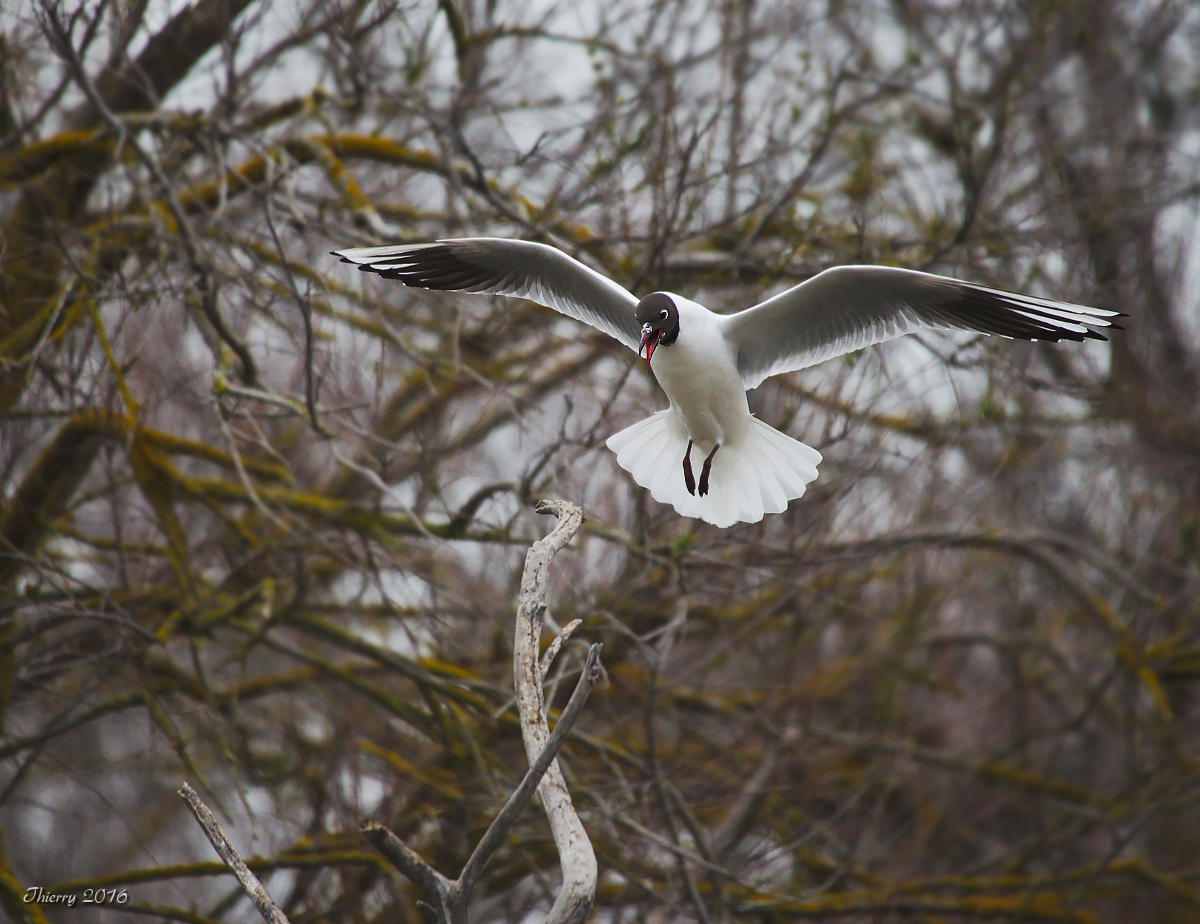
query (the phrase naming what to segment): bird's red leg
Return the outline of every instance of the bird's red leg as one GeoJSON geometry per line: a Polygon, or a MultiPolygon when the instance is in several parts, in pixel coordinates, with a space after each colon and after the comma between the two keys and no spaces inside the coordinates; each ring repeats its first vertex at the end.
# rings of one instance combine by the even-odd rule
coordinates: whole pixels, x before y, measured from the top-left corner
{"type": "Polygon", "coordinates": [[[695,495],[696,486],[690,459],[690,452],[694,441],[690,439],[684,456],[683,465],[685,484],[690,494],[695,495]]]}
{"type": "Polygon", "coordinates": [[[716,443],[713,448],[706,458],[703,465],[699,483],[699,492],[701,496],[706,496],[709,488],[709,479],[712,461],[720,447],[720,443],[716,443]]]}

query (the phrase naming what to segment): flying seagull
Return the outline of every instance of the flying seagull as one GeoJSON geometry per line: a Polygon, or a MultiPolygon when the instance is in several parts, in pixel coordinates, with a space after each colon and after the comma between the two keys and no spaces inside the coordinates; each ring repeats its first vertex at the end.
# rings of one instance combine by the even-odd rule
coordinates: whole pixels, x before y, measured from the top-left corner
{"type": "Polygon", "coordinates": [[[955,329],[1040,341],[1108,339],[1095,328],[1108,328],[1120,313],[1017,294],[919,271],[868,265],[835,266],[749,309],[723,316],[673,292],[655,292],[639,300],[626,289],[552,246],[519,240],[468,238],[433,242],[347,249],[332,252],[360,269],[419,288],[506,295],[530,299],[601,330],[641,355],[670,400],[669,407],[607,439],[620,465],[659,502],[672,504],[679,513],[723,527],[783,511],[816,477],[820,453],[751,416],[745,393],[770,376],[799,369],[924,328],[955,329]]]}

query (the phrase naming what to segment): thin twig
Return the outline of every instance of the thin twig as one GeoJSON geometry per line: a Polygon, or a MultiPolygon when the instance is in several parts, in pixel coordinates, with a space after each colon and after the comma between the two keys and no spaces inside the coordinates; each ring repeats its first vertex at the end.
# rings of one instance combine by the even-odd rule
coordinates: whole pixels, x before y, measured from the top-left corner
{"type": "Polygon", "coordinates": [[[274,903],[260,882],[232,846],[212,813],[189,784],[184,783],[177,793],[187,802],[189,808],[223,862],[233,873],[267,924],[290,924],[285,914],[274,903]]]}
{"type": "Polygon", "coordinates": [[[457,882],[450,880],[431,866],[388,828],[370,821],[364,821],[360,827],[362,833],[393,865],[424,890],[427,896],[437,899],[443,907],[437,910],[445,912],[444,921],[457,921],[455,910],[461,900],[462,894],[457,882]]]}
{"type": "Polygon", "coordinates": [[[562,647],[582,624],[582,619],[575,619],[566,625],[547,648],[542,657],[539,666],[540,679],[544,682],[549,670],[562,647]]]}

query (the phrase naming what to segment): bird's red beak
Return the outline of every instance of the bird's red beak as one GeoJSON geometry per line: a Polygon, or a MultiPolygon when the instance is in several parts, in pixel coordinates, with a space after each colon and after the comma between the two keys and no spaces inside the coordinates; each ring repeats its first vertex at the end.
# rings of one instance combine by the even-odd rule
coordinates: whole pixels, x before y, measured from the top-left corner
{"type": "Polygon", "coordinates": [[[661,337],[662,331],[655,329],[644,329],[641,335],[639,347],[639,355],[644,351],[645,355],[646,366],[649,371],[650,364],[653,353],[661,337]]]}

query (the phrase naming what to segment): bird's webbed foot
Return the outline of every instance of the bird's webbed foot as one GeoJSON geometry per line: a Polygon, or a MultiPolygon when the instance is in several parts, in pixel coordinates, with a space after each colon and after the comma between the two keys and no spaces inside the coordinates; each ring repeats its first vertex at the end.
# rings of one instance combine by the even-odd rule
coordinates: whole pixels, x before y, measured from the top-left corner
{"type": "Polygon", "coordinates": [[[693,441],[689,440],[683,461],[683,467],[685,484],[690,494],[695,495],[696,491],[696,484],[690,460],[690,453],[693,445],[693,441]]]}
{"type": "Polygon", "coordinates": [[[715,456],[720,447],[720,443],[716,443],[704,461],[699,483],[699,495],[706,496],[709,491],[709,480],[712,463],[715,456]]]}

